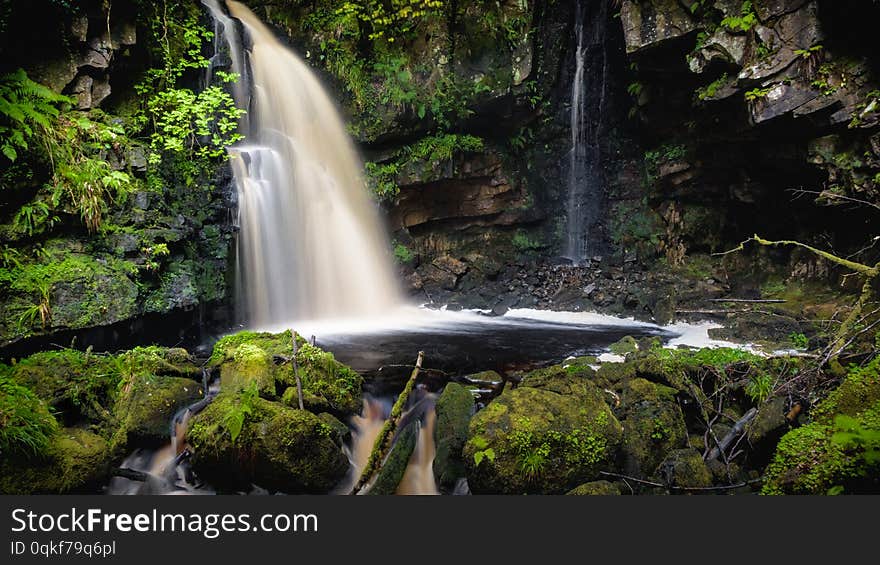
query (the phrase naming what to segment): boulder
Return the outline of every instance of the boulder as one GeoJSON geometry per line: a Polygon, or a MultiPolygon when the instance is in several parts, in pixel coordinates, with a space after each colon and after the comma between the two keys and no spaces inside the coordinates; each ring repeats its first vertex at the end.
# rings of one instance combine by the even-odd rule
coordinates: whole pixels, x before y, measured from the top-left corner
{"type": "MultiPolygon", "coordinates": [[[[223,390],[233,391],[248,388],[253,382],[262,397],[277,400],[279,393],[284,404],[298,407],[293,365],[290,361],[292,354],[292,335],[290,331],[277,334],[249,332],[242,332],[224,337],[215,344],[208,366],[219,368],[223,390]]],[[[330,412],[338,416],[346,416],[357,413],[361,406],[362,377],[350,368],[338,362],[332,354],[310,344],[300,336],[298,340],[297,364],[302,387],[304,404],[306,408],[314,412],[330,412]]]]}
{"type": "Polygon", "coordinates": [[[701,455],[696,449],[690,448],[671,450],[657,468],[655,474],[663,480],[669,487],[708,487],[712,485],[712,476],[701,455]]]}
{"type": "Polygon", "coordinates": [[[625,473],[636,476],[645,476],[650,474],[664,458],[669,451],[686,446],[688,439],[684,419],[680,408],[675,398],[676,393],[674,389],[647,381],[641,377],[630,381],[622,393],[622,408],[623,442],[621,448],[624,459],[625,473]]]}
{"type": "Polygon", "coordinates": [[[240,393],[222,392],[209,406],[193,418],[187,436],[193,452],[193,468],[203,480],[223,490],[248,489],[253,483],[270,490],[291,493],[326,493],[346,475],[349,465],[333,429],[312,413],[305,410],[297,410],[257,397],[249,397],[240,393]],[[244,418],[240,431],[233,440],[236,417],[243,414],[244,418]]]}
{"type": "Polygon", "coordinates": [[[680,2],[673,0],[655,0],[643,1],[627,0],[622,3],[620,14],[624,32],[627,52],[631,53],[646,49],[683,36],[697,30],[697,23],[680,2]]]}
{"type": "Polygon", "coordinates": [[[456,383],[448,383],[436,403],[435,408],[437,418],[434,433],[434,438],[436,450],[433,465],[434,474],[441,488],[448,490],[452,490],[458,480],[467,476],[462,454],[467,439],[469,423],[474,411],[474,397],[468,388],[456,383]]]}
{"type": "Polygon", "coordinates": [[[204,395],[204,391],[201,384],[188,378],[144,374],[132,377],[125,385],[116,406],[115,411],[120,441],[135,441],[154,445],[158,445],[168,441],[171,431],[170,427],[175,414],[182,409],[192,404],[204,395]]]}
{"type": "Polygon", "coordinates": [[[88,492],[107,479],[110,471],[110,453],[107,442],[101,436],[79,428],[66,428],[59,431],[52,440],[44,456],[30,459],[19,456],[11,457],[4,456],[0,461],[0,494],[57,494],[75,491],[88,492]]]}
{"type": "Polygon", "coordinates": [[[564,493],[577,485],[599,478],[599,471],[610,467],[622,434],[622,428],[603,398],[602,392],[586,378],[569,374],[562,366],[532,372],[526,376],[517,388],[506,390],[471,420],[464,455],[470,489],[476,493],[564,493]]]}
{"type": "Polygon", "coordinates": [[[587,496],[599,496],[618,495],[622,494],[619,485],[603,480],[599,480],[583,484],[567,492],[566,495],[587,496]]]}

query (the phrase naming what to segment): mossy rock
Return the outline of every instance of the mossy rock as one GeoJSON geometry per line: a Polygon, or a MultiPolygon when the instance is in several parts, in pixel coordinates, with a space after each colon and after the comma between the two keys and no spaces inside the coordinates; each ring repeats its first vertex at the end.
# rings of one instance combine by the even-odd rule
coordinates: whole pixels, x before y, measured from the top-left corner
{"type": "Polygon", "coordinates": [[[467,381],[478,384],[496,384],[502,382],[503,378],[500,374],[492,370],[487,370],[464,377],[467,381]]]}
{"type": "Polygon", "coordinates": [[[851,366],[848,371],[847,375],[839,387],[832,391],[829,395],[813,412],[813,418],[817,421],[828,424],[833,422],[835,416],[841,414],[852,416],[862,413],[880,400],[880,356],[863,367],[851,366]]]}
{"type": "MultiPolygon", "coordinates": [[[[293,364],[290,360],[293,354],[292,335],[289,330],[278,334],[250,332],[242,332],[224,337],[216,343],[208,366],[220,367],[221,383],[224,390],[232,391],[246,388],[254,381],[261,396],[268,399],[277,399],[280,392],[283,403],[298,407],[297,390],[290,390],[296,383],[293,364]]],[[[358,373],[337,361],[332,354],[310,344],[298,335],[298,350],[296,358],[305,407],[316,412],[328,411],[341,416],[357,413],[361,405],[362,378],[358,373]]]]}
{"type": "Polygon", "coordinates": [[[752,453],[763,454],[766,462],[779,440],[788,429],[788,421],[786,417],[787,402],[785,398],[775,397],[760,406],[754,419],[749,422],[746,428],[746,432],[749,443],[752,448],[752,453]]]}
{"type": "Polygon", "coordinates": [[[114,357],[93,354],[70,349],[40,352],[22,360],[11,367],[12,379],[29,388],[52,408],[58,412],[59,419],[72,422],[84,418],[94,422],[106,421],[110,414],[109,409],[113,404],[118,387],[123,377],[114,363],[114,357]]]}
{"type": "Polygon", "coordinates": [[[880,493],[880,463],[876,454],[880,451],[880,401],[876,401],[874,405],[854,415],[845,414],[834,423],[818,420],[789,432],[780,440],[773,459],[765,473],[766,481],[762,490],[762,494],[826,494],[833,491],[848,493],[880,493]]]}
{"type": "Polygon", "coordinates": [[[193,451],[193,466],[199,476],[214,486],[223,490],[247,489],[252,483],[273,491],[292,493],[326,493],[344,477],[348,470],[348,461],[337,442],[337,431],[309,411],[292,409],[281,404],[256,397],[252,398],[239,435],[233,441],[231,432],[233,416],[243,402],[240,394],[223,391],[208,407],[193,418],[187,437],[193,451]]]}
{"type": "Polygon", "coordinates": [[[626,473],[642,477],[653,471],[670,450],[686,446],[688,440],[687,431],[682,412],[675,398],[676,390],[662,385],[656,384],[640,378],[630,380],[623,392],[622,399],[623,442],[621,447],[626,473]]]}
{"type": "Polygon", "coordinates": [[[436,449],[433,465],[434,474],[441,488],[449,490],[453,488],[457,481],[467,475],[462,455],[464,445],[467,440],[469,423],[474,411],[474,397],[466,387],[456,383],[448,383],[436,402],[435,409],[437,418],[434,433],[434,438],[436,449]]]}
{"type": "Polygon", "coordinates": [[[419,432],[419,426],[417,421],[413,421],[397,433],[393,445],[381,467],[375,479],[366,494],[373,495],[388,495],[395,494],[403,478],[416,445],[419,432]]]}
{"type": "Polygon", "coordinates": [[[578,485],[598,478],[600,471],[610,467],[622,435],[621,427],[602,397],[602,393],[589,380],[567,374],[560,366],[530,373],[517,388],[506,390],[472,418],[464,451],[468,482],[474,493],[564,493],[578,485]]]}
{"type": "Polygon", "coordinates": [[[631,336],[626,336],[611,345],[608,347],[612,354],[625,356],[629,354],[639,352],[638,342],[631,336]]]}
{"type": "Polygon", "coordinates": [[[636,368],[634,362],[627,362],[623,363],[602,363],[596,373],[596,381],[598,385],[611,388],[616,388],[636,376],[636,368]]]}
{"type": "Polygon", "coordinates": [[[114,435],[115,443],[123,444],[132,441],[154,445],[169,441],[171,420],[178,411],[192,404],[205,394],[201,384],[189,378],[151,375],[139,375],[131,378],[120,394],[115,411],[117,431],[114,435]]]}
{"type": "Polygon", "coordinates": [[[657,468],[654,475],[662,479],[669,487],[684,487],[689,488],[708,487],[712,485],[712,475],[698,450],[691,448],[684,448],[670,451],[657,468]]]}
{"type": "Polygon", "coordinates": [[[621,495],[621,489],[617,484],[603,480],[599,480],[583,484],[567,492],[566,495],[585,496],[600,496],[621,495]]]}
{"type": "Polygon", "coordinates": [[[75,491],[87,492],[107,479],[110,471],[110,455],[107,442],[100,435],[78,428],[64,428],[54,436],[43,457],[30,459],[17,457],[13,458],[4,457],[0,463],[0,494],[41,494],[64,493],[75,491]]]}

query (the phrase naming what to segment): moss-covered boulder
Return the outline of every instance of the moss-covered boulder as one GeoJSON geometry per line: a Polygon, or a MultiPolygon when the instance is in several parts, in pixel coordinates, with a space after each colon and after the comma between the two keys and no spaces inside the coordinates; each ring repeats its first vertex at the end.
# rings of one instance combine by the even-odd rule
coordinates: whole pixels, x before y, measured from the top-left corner
{"type": "Polygon", "coordinates": [[[880,372],[880,357],[863,367],[852,367],[842,384],[813,411],[813,422],[788,432],[780,441],[773,458],[765,473],[766,479],[762,494],[811,494],[880,492],[880,372]]]}
{"type": "Polygon", "coordinates": [[[650,382],[637,377],[629,382],[623,392],[622,399],[622,410],[623,440],[621,448],[624,459],[624,466],[627,474],[643,476],[651,473],[670,450],[687,446],[687,432],[682,412],[675,398],[676,391],[672,388],[650,382]]]}
{"type": "Polygon", "coordinates": [[[619,485],[604,480],[600,480],[583,484],[567,492],[566,495],[585,496],[598,496],[621,495],[621,490],[619,485]]]}
{"type": "Polygon", "coordinates": [[[434,474],[441,488],[451,490],[457,481],[465,476],[466,472],[462,455],[464,445],[467,439],[469,423],[474,411],[474,398],[471,392],[465,387],[456,383],[448,383],[436,402],[435,409],[437,418],[434,433],[434,437],[436,449],[433,465],[434,474]]]}
{"type": "Polygon", "coordinates": [[[193,450],[193,467],[202,479],[223,490],[245,489],[255,484],[273,491],[292,493],[326,493],[345,476],[349,466],[339,444],[333,440],[338,436],[335,430],[309,411],[290,408],[247,393],[224,391],[204,410],[192,419],[187,438],[193,450]]]}
{"type": "Polygon", "coordinates": [[[626,356],[627,354],[639,352],[638,342],[631,336],[626,336],[618,341],[610,345],[609,349],[613,354],[626,356]]]}
{"type": "Polygon", "coordinates": [[[108,418],[122,376],[112,357],[69,349],[40,352],[18,362],[11,367],[12,379],[30,389],[50,406],[61,420],[72,422],[84,418],[94,422],[102,421],[108,418]]]}
{"type": "Polygon", "coordinates": [[[686,487],[690,488],[701,487],[708,487],[712,485],[712,475],[698,450],[691,448],[671,450],[657,468],[655,475],[663,480],[669,487],[686,487]]]}
{"type": "Polygon", "coordinates": [[[53,436],[43,455],[31,457],[4,455],[0,462],[0,494],[64,493],[74,491],[86,492],[95,488],[109,476],[110,468],[110,454],[107,442],[97,434],[78,428],[64,428],[53,436]]]}
{"type": "MultiPolygon", "coordinates": [[[[255,382],[261,396],[272,400],[280,398],[285,404],[298,407],[293,362],[292,332],[287,331],[278,334],[250,332],[242,332],[224,337],[215,344],[209,365],[220,369],[222,388],[229,391],[243,389],[255,382]]],[[[298,335],[298,349],[296,358],[301,382],[305,408],[314,412],[328,411],[338,415],[348,415],[356,413],[360,409],[362,378],[354,370],[336,361],[332,354],[310,344],[298,335]]]]}
{"type": "Polygon", "coordinates": [[[622,435],[622,428],[603,398],[602,393],[586,378],[569,374],[561,365],[533,372],[526,376],[517,388],[506,390],[471,420],[464,452],[468,483],[474,493],[564,493],[580,484],[599,478],[599,471],[610,467],[622,435]]]}
{"type": "Polygon", "coordinates": [[[120,394],[114,411],[116,418],[115,424],[117,431],[115,435],[118,441],[128,442],[133,441],[150,444],[158,444],[168,441],[172,419],[178,411],[192,404],[205,394],[201,384],[189,378],[143,374],[134,376],[128,381],[120,394]]]}

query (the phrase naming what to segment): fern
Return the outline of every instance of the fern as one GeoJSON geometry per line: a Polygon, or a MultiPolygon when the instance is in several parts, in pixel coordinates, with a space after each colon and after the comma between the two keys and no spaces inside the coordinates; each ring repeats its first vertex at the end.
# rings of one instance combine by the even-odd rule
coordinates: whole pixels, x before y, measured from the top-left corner
{"type": "Polygon", "coordinates": [[[50,131],[60,112],[60,105],[72,103],[71,99],[56,93],[47,87],[31,80],[21,68],[11,73],[0,76],[0,152],[11,161],[18,159],[18,150],[26,151],[35,137],[44,136],[50,131]]]}

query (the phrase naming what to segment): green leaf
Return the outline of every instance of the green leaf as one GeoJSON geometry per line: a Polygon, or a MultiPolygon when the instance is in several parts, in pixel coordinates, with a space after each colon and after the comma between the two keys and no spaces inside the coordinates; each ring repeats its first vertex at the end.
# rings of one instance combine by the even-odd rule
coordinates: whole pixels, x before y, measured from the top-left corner
{"type": "Polygon", "coordinates": [[[485,454],[483,451],[478,451],[474,453],[474,461],[476,466],[479,466],[482,461],[483,461],[485,454]]]}
{"type": "Polygon", "coordinates": [[[490,462],[494,462],[495,458],[495,453],[493,448],[489,448],[484,451],[486,457],[490,462]]]}

